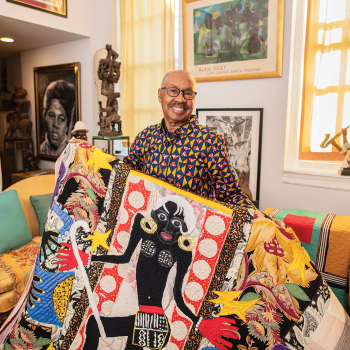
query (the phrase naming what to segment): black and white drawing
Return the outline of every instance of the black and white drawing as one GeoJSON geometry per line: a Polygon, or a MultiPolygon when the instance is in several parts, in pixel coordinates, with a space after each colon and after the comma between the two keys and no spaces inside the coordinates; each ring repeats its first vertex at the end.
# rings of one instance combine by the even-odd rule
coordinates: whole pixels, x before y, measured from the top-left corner
{"type": "Polygon", "coordinates": [[[34,68],[35,82],[36,106],[37,143],[38,155],[45,159],[54,160],[60,155],[68,143],[68,141],[71,137],[71,132],[76,121],[81,120],[80,115],[80,63],[67,64],[55,66],[34,68]]]}
{"type": "Polygon", "coordinates": [[[200,124],[205,125],[224,136],[227,146],[230,162],[238,177],[240,186],[245,188],[249,188],[253,201],[259,200],[259,186],[260,164],[261,142],[262,120],[262,109],[197,109],[197,115],[200,124]]]}

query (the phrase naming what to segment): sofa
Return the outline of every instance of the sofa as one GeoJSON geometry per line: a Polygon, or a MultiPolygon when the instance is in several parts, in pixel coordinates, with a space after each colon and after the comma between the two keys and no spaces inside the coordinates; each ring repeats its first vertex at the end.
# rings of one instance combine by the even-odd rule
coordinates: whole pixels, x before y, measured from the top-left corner
{"type": "Polygon", "coordinates": [[[350,216],[344,216],[317,212],[305,210],[291,209],[266,208],[263,212],[271,218],[283,221],[285,225],[291,227],[296,234],[318,270],[331,288],[344,308],[349,312],[349,277],[350,249],[350,216]]]}
{"type": "Polygon", "coordinates": [[[49,175],[34,176],[18,182],[8,188],[0,194],[0,206],[3,206],[1,211],[8,210],[12,212],[11,206],[15,205],[17,195],[20,203],[18,210],[23,210],[27,227],[27,236],[21,237],[19,242],[16,241],[16,235],[17,219],[13,224],[14,229],[7,232],[3,228],[0,228],[0,260],[0,323],[4,320],[16,304],[24,290],[27,282],[30,277],[41,242],[41,238],[39,228],[39,218],[41,231],[46,222],[41,218],[46,217],[49,207],[50,196],[54,192],[55,180],[55,176],[51,174],[49,175]],[[17,249],[7,250],[6,245],[10,243],[17,249]],[[38,206],[38,197],[41,201],[45,198],[45,205],[38,206]],[[6,238],[8,243],[4,243],[6,238]],[[15,199],[8,200],[10,197],[15,199]],[[40,215],[39,209],[42,211],[40,215]],[[45,212],[47,206],[46,216],[45,212]],[[2,203],[1,197],[3,197],[2,203]]]}

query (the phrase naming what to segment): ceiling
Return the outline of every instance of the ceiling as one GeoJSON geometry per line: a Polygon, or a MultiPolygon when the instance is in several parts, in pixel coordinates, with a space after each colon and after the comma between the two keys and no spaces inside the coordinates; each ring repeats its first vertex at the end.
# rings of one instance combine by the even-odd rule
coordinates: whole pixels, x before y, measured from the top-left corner
{"type": "Polygon", "coordinates": [[[21,51],[29,50],[51,45],[82,39],[87,37],[85,36],[71,33],[64,31],[43,26],[19,20],[14,19],[0,15],[0,37],[9,37],[14,39],[13,43],[0,42],[0,57],[12,58],[19,57],[21,51]]]}

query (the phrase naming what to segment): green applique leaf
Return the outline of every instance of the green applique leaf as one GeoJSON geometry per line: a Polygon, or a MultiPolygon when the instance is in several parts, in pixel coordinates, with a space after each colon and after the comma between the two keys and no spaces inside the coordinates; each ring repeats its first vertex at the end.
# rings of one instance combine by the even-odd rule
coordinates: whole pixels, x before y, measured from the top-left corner
{"type": "Polygon", "coordinates": [[[33,344],[34,346],[41,347],[49,344],[53,341],[51,339],[47,338],[40,338],[36,340],[33,344]]]}
{"type": "Polygon", "coordinates": [[[6,341],[4,344],[4,349],[7,350],[14,350],[11,345],[9,345],[6,341]]]}
{"type": "Polygon", "coordinates": [[[256,293],[250,292],[248,292],[248,293],[244,295],[244,296],[239,299],[239,301],[248,301],[256,299],[259,299],[260,297],[260,295],[256,293]]]}
{"type": "Polygon", "coordinates": [[[90,198],[95,202],[96,202],[96,197],[94,192],[89,188],[87,188],[87,193],[90,198]]]}
{"type": "Polygon", "coordinates": [[[285,283],[285,285],[289,292],[296,298],[300,300],[306,301],[310,301],[309,297],[306,294],[302,289],[302,288],[295,284],[291,283],[285,283]]]}

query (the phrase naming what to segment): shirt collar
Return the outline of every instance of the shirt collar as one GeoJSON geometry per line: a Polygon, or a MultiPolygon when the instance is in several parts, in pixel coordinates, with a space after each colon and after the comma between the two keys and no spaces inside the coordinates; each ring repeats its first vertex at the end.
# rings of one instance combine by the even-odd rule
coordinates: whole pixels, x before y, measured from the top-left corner
{"type": "MultiPolygon", "coordinates": [[[[195,129],[198,124],[198,121],[196,116],[195,115],[191,115],[189,120],[183,124],[174,131],[174,136],[180,135],[182,134],[186,135],[190,133],[195,129]]],[[[164,118],[163,118],[160,124],[160,133],[162,133],[167,134],[165,126],[164,118]]]]}

